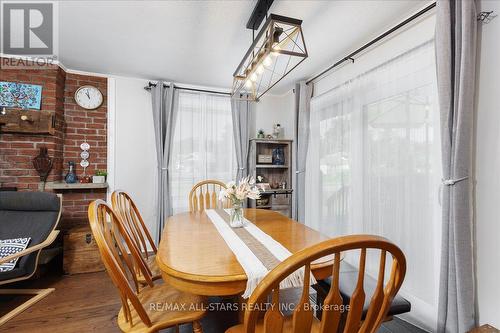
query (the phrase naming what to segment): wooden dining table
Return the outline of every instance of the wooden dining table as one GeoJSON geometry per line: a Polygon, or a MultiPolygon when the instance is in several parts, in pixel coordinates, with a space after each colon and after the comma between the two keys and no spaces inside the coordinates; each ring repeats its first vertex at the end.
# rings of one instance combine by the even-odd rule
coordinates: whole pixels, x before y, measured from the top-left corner
{"type": "MultiPolygon", "coordinates": [[[[167,220],[163,231],[156,258],[165,282],[182,291],[208,296],[219,296],[240,295],[245,291],[247,278],[246,274],[233,253],[204,211],[200,212],[183,213],[172,216],[167,220]]],[[[244,217],[250,221],[289,250],[292,254],[329,238],[316,231],[277,212],[261,209],[244,209],[244,217]]],[[[326,257],[312,263],[311,269],[316,279],[324,279],[332,274],[332,258],[326,257]]]]}

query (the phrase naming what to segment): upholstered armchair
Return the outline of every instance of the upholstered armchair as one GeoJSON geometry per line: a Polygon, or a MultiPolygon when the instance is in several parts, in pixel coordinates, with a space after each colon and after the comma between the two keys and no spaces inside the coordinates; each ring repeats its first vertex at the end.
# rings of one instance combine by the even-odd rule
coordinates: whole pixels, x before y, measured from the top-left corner
{"type": "MultiPolygon", "coordinates": [[[[0,271],[0,286],[30,278],[36,271],[38,260],[41,250],[50,245],[56,238],[59,232],[55,230],[60,219],[62,209],[61,198],[55,194],[43,192],[0,192],[0,240],[24,238],[31,238],[25,250],[0,258],[0,265],[7,263],[14,259],[19,258],[13,269],[6,271],[0,271]]],[[[0,321],[0,326],[55,290],[51,289],[14,289],[10,290],[0,289],[0,294],[8,294],[12,295],[25,294],[34,296],[2,317],[0,321]]],[[[0,243],[0,252],[4,252],[0,243]]]]}

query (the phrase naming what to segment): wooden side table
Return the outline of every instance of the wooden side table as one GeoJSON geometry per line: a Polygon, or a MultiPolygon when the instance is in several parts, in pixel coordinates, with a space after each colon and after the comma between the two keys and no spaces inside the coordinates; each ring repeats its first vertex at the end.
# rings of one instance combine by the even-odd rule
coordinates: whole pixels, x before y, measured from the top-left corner
{"type": "Polygon", "coordinates": [[[486,324],[474,329],[470,331],[468,332],[470,333],[500,333],[500,330],[499,330],[492,326],[487,324],[486,324]]]}

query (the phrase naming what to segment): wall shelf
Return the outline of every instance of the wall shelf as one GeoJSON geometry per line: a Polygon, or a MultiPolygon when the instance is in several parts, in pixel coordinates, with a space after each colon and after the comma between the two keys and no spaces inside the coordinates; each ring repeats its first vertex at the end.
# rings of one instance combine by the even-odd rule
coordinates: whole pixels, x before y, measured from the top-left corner
{"type": "Polygon", "coordinates": [[[49,181],[46,185],[46,189],[59,190],[82,190],[103,189],[107,189],[109,184],[105,183],[76,183],[70,184],[63,182],[55,182],[51,183],[49,181]]]}
{"type": "Polygon", "coordinates": [[[39,110],[30,110],[8,109],[5,114],[0,114],[0,132],[7,133],[43,134],[50,135],[55,135],[55,117],[54,112],[39,110]]]}
{"type": "Polygon", "coordinates": [[[289,167],[286,165],[280,165],[264,164],[260,164],[256,165],[256,168],[265,168],[282,169],[286,169],[289,167]]]}
{"type": "Polygon", "coordinates": [[[260,191],[260,193],[265,195],[280,194],[290,194],[294,191],[291,189],[268,189],[270,190],[260,191]]]}

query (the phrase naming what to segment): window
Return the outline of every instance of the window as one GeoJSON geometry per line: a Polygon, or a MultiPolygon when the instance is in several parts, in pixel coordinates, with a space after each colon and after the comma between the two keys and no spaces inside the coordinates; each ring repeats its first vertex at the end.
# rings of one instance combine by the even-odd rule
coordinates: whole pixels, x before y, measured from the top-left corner
{"type": "Polygon", "coordinates": [[[227,182],[235,178],[236,164],[230,101],[228,96],[177,90],[175,98],[178,111],[176,122],[171,160],[171,177],[173,214],[188,211],[188,195],[193,185],[202,180],[209,179],[215,179],[227,182]]]}
{"type": "MultiPolygon", "coordinates": [[[[311,129],[306,174],[306,223],[330,236],[363,233],[376,234],[386,237],[402,248],[407,258],[407,274],[400,293],[413,303],[410,317],[427,326],[436,320],[438,294],[441,216],[438,195],[441,176],[441,161],[434,56],[434,43],[430,41],[311,100],[311,129]]],[[[378,262],[368,260],[367,270],[376,272],[378,262]]]]}

